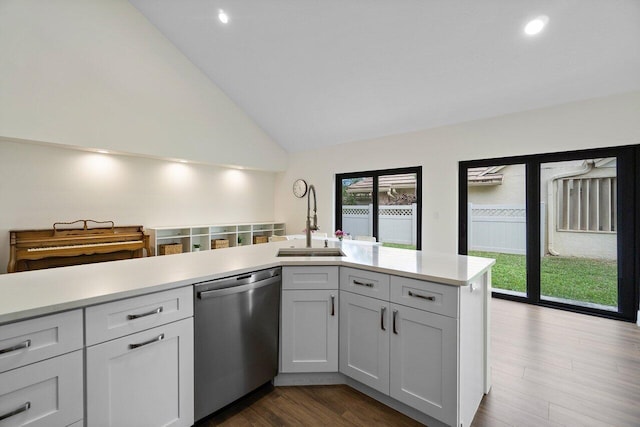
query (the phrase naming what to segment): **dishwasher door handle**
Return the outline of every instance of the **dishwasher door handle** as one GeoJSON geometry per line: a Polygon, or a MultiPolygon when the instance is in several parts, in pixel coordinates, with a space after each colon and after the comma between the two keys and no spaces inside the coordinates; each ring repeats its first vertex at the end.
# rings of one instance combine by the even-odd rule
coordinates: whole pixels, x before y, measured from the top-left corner
{"type": "Polygon", "coordinates": [[[218,297],[236,293],[240,293],[270,285],[277,283],[281,281],[281,276],[275,276],[268,279],[260,281],[239,286],[228,287],[221,289],[216,289],[196,292],[199,299],[204,299],[218,297]]]}

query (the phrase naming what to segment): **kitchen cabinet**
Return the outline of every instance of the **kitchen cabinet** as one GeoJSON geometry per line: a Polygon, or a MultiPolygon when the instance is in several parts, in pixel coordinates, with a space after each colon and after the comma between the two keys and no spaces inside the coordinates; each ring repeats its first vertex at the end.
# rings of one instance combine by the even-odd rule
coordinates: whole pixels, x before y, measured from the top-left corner
{"type": "Polygon", "coordinates": [[[318,372],[336,372],[338,368],[339,297],[338,290],[338,267],[283,267],[282,308],[280,342],[280,372],[285,373],[318,372]]]}
{"type": "Polygon", "coordinates": [[[87,308],[87,329],[92,331],[93,337],[87,337],[87,342],[97,342],[96,336],[109,340],[91,345],[86,349],[87,426],[120,426],[124,425],[190,427],[194,422],[193,407],[193,299],[180,298],[185,295],[192,296],[192,287],[186,287],[87,308]]]}
{"type": "Polygon", "coordinates": [[[385,394],[389,394],[389,360],[390,356],[389,325],[389,303],[373,298],[344,291],[340,291],[340,355],[339,360],[340,372],[368,386],[385,394]]]}
{"type": "Polygon", "coordinates": [[[73,352],[8,371],[0,374],[0,423],[2,427],[24,426],[35,427],[66,426],[82,419],[83,415],[83,358],[81,349],[73,352]]]}
{"type": "Polygon", "coordinates": [[[4,427],[29,425],[34,426],[69,425],[82,419],[84,406],[82,336],[82,310],[75,310],[13,323],[0,326],[0,425],[4,427]]]}
{"type": "Polygon", "coordinates": [[[469,426],[484,392],[485,370],[485,343],[483,327],[484,298],[482,289],[487,290],[477,283],[460,287],[394,276],[380,277],[380,273],[360,272],[352,268],[342,268],[340,284],[340,372],[361,383],[448,425],[469,426]],[[368,274],[373,280],[366,280],[368,274]]]}
{"type": "Polygon", "coordinates": [[[456,425],[457,405],[457,320],[452,318],[391,303],[390,364],[390,396],[449,425],[456,425]]]}

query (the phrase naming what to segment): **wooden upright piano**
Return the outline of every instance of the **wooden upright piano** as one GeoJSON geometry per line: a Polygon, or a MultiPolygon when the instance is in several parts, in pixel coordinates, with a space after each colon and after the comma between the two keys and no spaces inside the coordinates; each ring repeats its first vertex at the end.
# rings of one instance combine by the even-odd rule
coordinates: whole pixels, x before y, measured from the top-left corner
{"type": "Polygon", "coordinates": [[[149,235],[144,232],[143,226],[115,226],[113,221],[78,220],[70,223],[54,223],[52,229],[10,231],[10,256],[7,269],[8,273],[99,262],[143,257],[143,250],[150,255],[149,235]]]}

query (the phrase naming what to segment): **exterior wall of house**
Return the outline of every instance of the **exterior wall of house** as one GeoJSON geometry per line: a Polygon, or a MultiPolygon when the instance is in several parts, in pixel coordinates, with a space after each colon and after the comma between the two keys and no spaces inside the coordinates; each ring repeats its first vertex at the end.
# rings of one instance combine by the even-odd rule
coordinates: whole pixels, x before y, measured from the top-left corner
{"type": "MultiPolygon", "coordinates": [[[[559,209],[554,178],[558,177],[595,178],[615,176],[615,160],[584,173],[584,160],[547,163],[541,166],[541,200],[543,204],[543,228],[540,241],[548,243],[543,249],[543,254],[556,253],[562,256],[569,256],[593,258],[616,259],[616,234],[591,231],[561,231],[557,222],[559,209]]],[[[524,237],[520,235],[525,231],[522,227],[516,228],[508,212],[518,206],[525,207],[525,169],[523,165],[509,165],[502,169],[503,180],[501,185],[468,187],[469,202],[473,204],[472,213],[481,210],[485,206],[490,207],[494,212],[490,218],[493,226],[498,227],[502,217],[505,227],[513,228],[510,233],[478,233],[471,240],[471,249],[482,250],[505,247],[497,252],[524,253],[524,237]],[[500,206],[504,206],[504,216],[500,212],[500,206]],[[508,243],[509,238],[519,243],[508,243]],[[499,241],[502,234],[505,240],[499,241]]]]}

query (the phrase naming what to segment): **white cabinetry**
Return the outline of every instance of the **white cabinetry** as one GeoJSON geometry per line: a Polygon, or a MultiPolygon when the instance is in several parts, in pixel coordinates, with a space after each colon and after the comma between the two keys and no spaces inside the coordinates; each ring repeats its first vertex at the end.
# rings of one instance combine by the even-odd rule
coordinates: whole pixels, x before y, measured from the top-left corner
{"type": "Polygon", "coordinates": [[[1,427],[18,426],[66,426],[82,420],[84,396],[83,383],[82,326],[82,314],[81,310],[67,312],[0,326],[0,423],[1,427]]]}
{"type": "Polygon", "coordinates": [[[458,287],[342,267],[341,271],[340,290],[340,372],[425,414],[451,426],[469,426],[485,390],[486,378],[486,338],[483,321],[486,287],[479,283],[458,287]]]}
{"type": "Polygon", "coordinates": [[[339,363],[341,372],[366,385],[385,394],[389,394],[389,344],[389,303],[377,299],[348,292],[340,291],[340,354],[339,363]]]}
{"type": "Polygon", "coordinates": [[[94,337],[111,340],[90,345],[86,350],[87,426],[121,426],[125,425],[148,426],[191,426],[193,422],[193,320],[192,287],[186,287],[173,290],[115,302],[88,308],[86,313],[87,331],[92,331],[92,338],[87,336],[87,343],[100,341],[94,337]]]}
{"type": "Polygon", "coordinates": [[[449,425],[456,425],[457,405],[457,320],[452,318],[391,303],[390,380],[390,396],[449,425]]]}
{"type": "Polygon", "coordinates": [[[281,361],[280,372],[285,373],[316,372],[336,372],[338,368],[338,319],[339,315],[338,284],[338,267],[284,267],[283,273],[282,309],[281,330],[281,361]]]}
{"type": "Polygon", "coordinates": [[[192,251],[195,244],[199,245],[200,250],[205,250],[212,249],[211,241],[219,239],[228,240],[229,247],[253,244],[254,238],[259,237],[284,236],[286,232],[285,224],[280,222],[267,222],[263,223],[223,224],[192,226],[158,227],[154,227],[147,229],[150,231],[152,251],[154,255],[158,255],[158,246],[162,244],[169,244],[178,243],[182,244],[182,252],[188,252],[192,251]]]}

